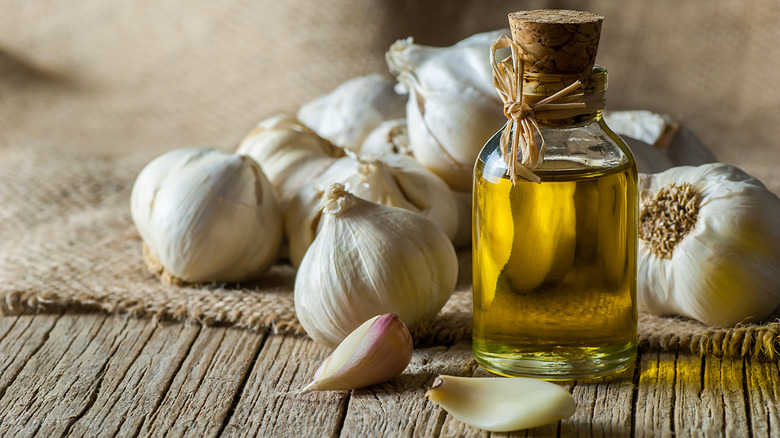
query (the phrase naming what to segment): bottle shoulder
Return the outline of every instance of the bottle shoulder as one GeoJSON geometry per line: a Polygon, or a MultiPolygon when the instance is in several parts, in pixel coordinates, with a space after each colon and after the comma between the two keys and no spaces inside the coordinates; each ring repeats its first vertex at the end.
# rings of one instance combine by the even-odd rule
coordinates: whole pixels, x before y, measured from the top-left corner
{"type": "MultiPolygon", "coordinates": [[[[619,169],[632,169],[636,174],[636,166],[633,155],[624,141],[610,130],[602,120],[599,118],[588,123],[559,127],[539,126],[544,140],[544,159],[541,167],[531,170],[544,179],[566,174],[570,176],[575,174],[592,175],[611,173],[619,169]]],[[[485,145],[478,156],[476,168],[485,174],[495,177],[505,177],[508,169],[500,150],[500,141],[505,125],[485,145]]],[[[535,134],[537,145],[542,146],[542,139],[537,131],[535,134]]]]}

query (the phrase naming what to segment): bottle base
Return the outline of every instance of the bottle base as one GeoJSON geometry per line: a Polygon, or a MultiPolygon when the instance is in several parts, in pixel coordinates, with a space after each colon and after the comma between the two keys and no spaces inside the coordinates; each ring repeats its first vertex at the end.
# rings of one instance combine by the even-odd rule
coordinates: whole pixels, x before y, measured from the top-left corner
{"type": "Polygon", "coordinates": [[[599,380],[620,374],[632,368],[636,359],[637,348],[635,342],[627,345],[597,348],[591,348],[559,347],[555,350],[542,353],[538,351],[530,352],[517,352],[496,354],[474,349],[473,354],[478,364],[489,372],[506,377],[529,377],[556,381],[579,380],[599,380]]]}

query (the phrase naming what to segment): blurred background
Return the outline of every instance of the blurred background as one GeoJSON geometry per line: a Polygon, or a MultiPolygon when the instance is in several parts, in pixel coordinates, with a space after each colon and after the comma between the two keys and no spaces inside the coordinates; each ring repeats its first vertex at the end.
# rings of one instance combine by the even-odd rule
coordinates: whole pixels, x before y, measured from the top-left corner
{"type": "Polygon", "coordinates": [[[605,16],[598,62],[609,70],[608,109],[647,109],[671,115],[699,135],[721,161],[737,164],[775,188],[780,186],[775,170],[780,154],[780,0],[533,1],[464,0],[460,1],[403,0],[257,1],[227,0],[81,0],[73,3],[50,0],[3,0],[0,16],[0,147],[79,149],[99,154],[144,149],[151,155],[179,147],[208,146],[232,150],[260,119],[279,112],[294,113],[300,104],[329,91],[347,79],[375,72],[388,74],[383,55],[393,41],[412,35],[419,44],[450,45],[473,33],[507,27],[507,12],[525,9],[550,8],[585,9],[605,16]]]}

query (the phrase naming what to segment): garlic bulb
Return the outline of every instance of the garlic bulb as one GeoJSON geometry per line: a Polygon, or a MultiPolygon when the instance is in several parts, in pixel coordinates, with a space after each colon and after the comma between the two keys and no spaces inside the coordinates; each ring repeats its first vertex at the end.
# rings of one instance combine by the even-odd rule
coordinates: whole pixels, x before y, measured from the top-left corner
{"type": "Polygon", "coordinates": [[[643,141],[639,140],[623,135],[621,137],[629,147],[635,159],[638,171],[642,173],[658,173],[673,167],[671,160],[659,149],[654,146],[643,141]]]}
{"type": "Polygon", "coordinates": [[[404,109],[405,99],[394,91],[394,82],[377,74],[354,78],[345,82],[331,92],[301,106],[297,115],[302,122],[323,137],[343,148],[357,152],[367,135],[383,121],[404,117],[404,109]]]}
{"type": "Polygon", "coordinates": [[[337,161],[315,180],[305,185],[290,201],[284,214],[285,232],[289,242],[289,256],[293,265],[297,266],[316,235],[320,219],[320,205],[325,189],[333,183],[343,184],[347,191],[362,199],[383,205],[398,207],[423,215],[442,229],[446,236],[453,239],[458,227],[457,205],[451,191],[442,180],[419,164],[411,157],[400,155],[388,155],[383,158],[347,156],[337,161]]]}
{"type": "Polygon", "coordinates": [[[145,253],[151,266],[160,271],[164,282],[235,282],[247,280],[258,276],[275,261],[282,239],[281,212],[273,190],[258,164],[248,157],[205,148],[191,148],[172,151],[153,160],[140,173],[133,187],[131,198],[131,211],[133,220],[146,247],[145,253]]]}
{"type": "Polygon", "coordinates": [[[321,390],[344,390],[360,388],[384,382],[400,374],[410,362],[413,351],[413,341],[408,329],[398,316],[391,314],[376,315],[362,324],[345,338],[319,368],[315,373],[314,380],[301,390],[302,393],[321,390]]]}
{"type": "MultiPolygon", "coordinates": [[[[710,150],[689,130],[682,126],[667,115],[662,115],[643,110],[634,110],[632,111],[606,111],[602,113],[605,121],[611,129],[623,138],[630,137],[651,145],[664,153],[673,166],[699,165],[718,161],[710,150]]],[[[645,171],[649,173],[653,171],[645,171]]]]}
{"type": "Polygon", "coordinates": [[[406,113],[410,146],[416,159],[443,179],[455,190],[464,191],[471,189],[473,166],[479,152],[486,142],[506,121],[503,111],[503,105],[493,85],[489,54],[490,45],[504,30],[475,34],[451,47],[439,48],[414,44],[412,38],[396,41],[385,55],[391,73],[395,74],[401,86],[409,95],[406,108],[406,113]]]}
{"type": "Polygon", "coordinates": [[[406,119],[396,119],[382,122],[367,136],[360,148],[360,154],[364,156],[369,156],[382,157],[393,154],[407,155],[411,155],[411,151],[409,143],[406,119]]]}
{"type": "Polygon", "coordinates": [[[533,428],[555,422],[573,415],[576,407],[574,399],[570,393],[556,384],[537,379],[527,378],[458,377],[454,376],[439,375],[425,396],[439,405],[457,419],[469,425],[489,431],[504,432],[533,428]]]}
{"type": "Polygon", "coordinates": [[[264,172],[275,188],[282,205],[285,205],[306,181],[321,173],[338,158],[344,155],[343,150],[335,146],[306,127],[293,117],[285,115],[278,115],[261,121],[251,133],[244,138],[237,149],[237,153],[250,156],[261,165],[264,172]]]}
{"type": "Polygon", "coordinates": [[[322,204],[322,227],[304,256],[295,279],[294,292],[295,309],[299,320],[308,335],[318,342],[330,346],[336,346],[352,331],[366,320],[378,314],[395,313],[410,329],[433,317],[444,305],[454,289],[457,280],[458,264],[455,251],[447,236],[433,223],[420,215],[403,209],[375,204],[353,196],[341,184],[334,184],[327,189],[322,204]]]}
{"type": "Polygon", "coordinates": [[[759,320],[768,316],[780,305],[780,200],[761,183],[737,168],[723,164],[706,164],[696,167],[676,167],[655,175],[640,175],[639,186],[641,206],[640,216],[638,272],[638,303],[641,310],[652,313],[681,315],[698,320],[708,325],[728,327],[747,320],[759,320]]]}

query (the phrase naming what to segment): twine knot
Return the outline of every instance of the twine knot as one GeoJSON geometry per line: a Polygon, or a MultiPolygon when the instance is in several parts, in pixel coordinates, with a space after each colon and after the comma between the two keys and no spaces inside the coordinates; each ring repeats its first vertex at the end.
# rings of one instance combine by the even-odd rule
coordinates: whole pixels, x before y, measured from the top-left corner
{"type": "Polygon", "coordinates": [[[544,138],[536,121],[536,117],[549,119],[556,118],[566,118],[594,112],[604,108],[603,95],[594,100],[583,101],[584,93],[573,93],[581,87],[581,82],[577,80],[550,96],[530,105],[523,100],[523,67],[519,45],[505,35],[501,35],[491,46],[491,65],[493,73],[493,83],[504,105],[504,113],[508,120],[500,139],[501,153],[510,173],[510,180],[514,185],[518,174],[528,180],[539,183],[541,179],[529,169],[541,167],[545,150],[544,138]],[[504,48],[511,48],[511,56],[496,62],[496,51],[504,48]],[[537,146],[534,131],[538,133],[541,140],[541,146],[537,146]],[[522,150],[522,159],[518,162],[519,150],[522,150]],[[509,151],[510,142],[512,147],[509,151]]]}

